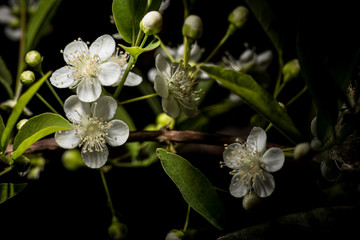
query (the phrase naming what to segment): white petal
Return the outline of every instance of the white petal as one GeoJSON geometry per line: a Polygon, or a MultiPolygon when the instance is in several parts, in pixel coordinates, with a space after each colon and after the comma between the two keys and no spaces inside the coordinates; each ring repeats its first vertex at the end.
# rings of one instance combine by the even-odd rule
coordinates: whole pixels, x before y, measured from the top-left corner
{"type": "Polygon", "coordinates": [[[254,188],[254,192],[260,197],[266,197],[270,195],[271,195],[275,188],[275,182],[274,178],[270,173],[264,172],[263,171],[262,176],[257,177],[253,188],[254,188]]]}
{"type": "Polygon", "coordinates": [[[171,95],[169,95],[168,98],[162,98],[162,106],[165,113],[171,117],[175,118],[179,116],[180,110],[180,108],[175,98],[171,95]]]}
{"type": "Polygon", "coordinates": [[[76,41],[74,41],[68,44],[65,48],[63,52],[63,56],[66,63],[70,65],[73,65],[72,62],[79,57],[79,56],[84,54],[88,54],[88,47],[86,43],[80,40],[76,41]]]}
{"type": "Polygon", "coordinates": [[[254,127],[251,131],[247,139],[247,143],[249,147],[253,149],[259,153],[264,153],[264,152],[266,149],[266,143],[267,137],[266,133],[262,128],[258,127],[254,127]]]}
{"type": "Polygon", "coordinates": [[[311,132],[314,137],[317,137],[317,117],[314,117],[312,121],[311,122],[311,132]]]}
{"type": "Polygon", "coordinates": [[[158,74],[159,75],[156,75],[154,83],[154,88],[155,90],[159,95],[160,96],[164,98],[167,98],[169,94],[168,84],[166,79],[162,78],[164,77],[162,76],[158,74]]]}
{"type": "Polygon", "coordinates": [[[80,101],[77,95],[73,95],[71,96],[65,100],[64,105],[64,110],[67,117],[71,122],[78,122],[85,118],[86,116],[90,114],[90,104],[85,102],[80,101]]]}
{"type": "Polygon", "coordinates": [[[269,172],[273,172],[277,171],[282,168],[283,165],[285,160],[285,156],[283,152],[280,148],[271,148],[266,151],[261,160],[265,165],[264,166],[265,170],[269,172]]]}
{"type": "Polygon", "coordinates": [[[121,68],[120,67],[117,63],[113,62],[106,62],[101,64],[101,70],[98,76],[98,80],[100,81],[101,85],[106,86],[110,86],[117,82],[117,81],[119,78],[121,72],[121,68]]]}
{"type": "Polygon", "coordinates": [[[167,60],[160,54],[159,53],[156,57],[155,62],[156,60],[155,64],[158,71],[162,76],[166,78],[170,78],[171,76],[171,66],[167,60]]]}
{"type": "Polygon", "coordinates": [[[92,83],[87,80],[84,80],[78,85],[77,90],[77,94],[79,99],[84,102],[92,102],[96,100],[100,97],[102,89],[99,81],[93,80],[92,83]]]}
{"type": "Polygon", "coordinates": [[[203,53],[203,49],[201,49],[199,45],[195,43],[191,46],[189,61],[190,63],[194,63],[194,64],[198,62],[201,57],[202,53],[203,53]]]}
{"type": "Polygon", "coordinates": [[[100,119],[101,118],[105,121],[107,121],[113,118],[116,112],[117,107],[117,103],[115,99],[113,97],[109,96],[102,96],[91,105],[91,110],[92,116],[96,117],[100,119]]]}
{"type": "Polygon", "coordinates": [[[68,88],[73,86],[78,82],[74,80],[73,75],[74,72],[71,66],[65,66],[55,71],[50,78],[50,80],[51,84],[58,88],[68,88]]]}
{"type": "Polygon", "coordinates": [[[112,56],[115,50],[115,44],[116,46],[114,39],[109,35],[105,34],[105,35],[98,37],[91,45],[89,50],[90,52],[90,56],[92,56],[92,57],[96,55],[101,59],[101,62],[105,61],[112,56]]]}
{"type": "Polygon", "coordinates": [[[8,24],[13,20],[16,18],[11,14],[11,10],[9,6],[3,5],[1,6],[0,7],[0,23],[3,24],[8,24]]]}
{"type": "Polygon", "coordinates": [[[319,157],[324,159],[321,163],[320,167],[321,173],[324,178],[329,181],[333,181],[337,180],[340,175],[340,171],[338,166],[336,164],[335,160],[332,160],[328,158],[327,152],[324,151],[324,152],[320,154],[326,154],[326,156],[319,157]]]}
{"type": "Polygon", "coordinates": [[[199,113],[198,108],[195,102],[195,101],[192,100],[188,101],[184,100],[186,101],[179,101],[180,106],[184,113],[189,117],[194,117],[199,113]]]}
{"type": "Polygon", "coordinates": [[[148,72],[147,76],[149,80],[149,81],[153,83],[155,80],[155,78],[158,73],[157,69],[155,68],[151,68],[148,72]]]}
{"type": "Polygon", "coordinates": [[[108,132],[109,135],[106,137],[106,141],[109,145],[114,147],[123,145],[127,140],[129,136],[129,128],[126,123],[120,120],[114,120],[110,122],[112,125],[108,132]]]}
{"type": "Polygon", "coordinates": [[[242,144],[238,143],[234,143],[229,145],[225,148],[225,149],[223,153],[223,159],[226,166],[233,169],[239,169],[243,164],[241,160],[242,160],[239,156],[238,152],[245,152],[244,146],[242,144]]]}
{"type": "Polygon", "coordinates": [[[75,134],[75,130],[71,130],[67,131],[55,132],[55,140],[58,145],[63,148],[68,149],[72,149],[78,147],[81,141],[79,137],[75,134]]]}
{"type": "Polygon", "coordinates": [[[106,146],[105,145],[103,151],[99,152],[93,151],[94,152],[89,152],[83,153],[85,152],[81,151],[81,155],[82,159],[86,166],[90,167],[91,168],[99,168],[103,166],[107,161],[108,160],[109,152],[106,146]]]}
{"type": "Polygon", "coordinates": [[[17,41],[21,39],[22,33],[22,32],[21,28],[13,28],[10,26],[6,26],[5,29],[5,34],[9,39],[13,41],[17,41]]]}
{"type": "Polygon", "coordinates": [[[231,183],[229,187],[230,192],[232,196],[239,198],[240,198],[246,195],[250,189],[250,186],[242,182],[240,177],[240,173],[236,173],[232,178],[231,183]]]}
{"type": "Polygon", "coordinates": [[[142,77],[132,72],[129,72],[129,73],[126,80],[124,84],[126,86],[138,86],[142,81],[143,80],[142,77]]]}

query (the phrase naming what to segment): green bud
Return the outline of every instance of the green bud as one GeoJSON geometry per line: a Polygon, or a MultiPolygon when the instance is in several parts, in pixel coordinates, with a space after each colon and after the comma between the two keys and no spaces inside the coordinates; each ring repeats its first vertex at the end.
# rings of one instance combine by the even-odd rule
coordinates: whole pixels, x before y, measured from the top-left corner
{"type": "Polygon", "coordinates": [[[35,50],[31,50],[33,51],[29,51],[26,55],[25,58],[25,62],[31,67],[36,67],[40,65],[42,61],[42,58],[39,52],[35,50]]]}
{"type": "Polygon", "coordinates": [[[34,72],[30,71],[31,70],[27,70],[23,72],[22,72],[20,76],[20,80],[22,84],[27,85],[31,85],[35,80],[35,76],[34,72]]]}
{"type": "Polygon", "coordinates": [[[14,160],[14,166],[17,172],[26,172],[29,168],[31,163],[30,159],[23,155],[14,160]]]}
{"type": "Polygon", "coordinates": [[[16,17],[15,17],[10,21],[9,26],[12,28],[19,28],[21,23],[20,24],[20,19],[16,17]]]}
{"type": "Polygon", "coordinates": [[[127,229],[126,225],[118,221],[119,220],[115,217],[113,217],[112,222],[112,223],[108,229],[108,233],[111,239],[117,239],[115,240],[125,239],[125,238],[127,234],[127,229]]]}
{"type": "Polygon", "coordinates": [[[162,113],[158,115],[156,119],[156,123],[159,128],[164,127],[168,127],[169,129],[173,129],[175,124],[175,119],[169,116],[165,113],[162,113]]]}
{"type": "Polygon", "coordinates": [[[183,231],[175,229],[174,229],[170,231],[167,235],[165,239],[166,240],[180,240],[184,239],[185,235],[185,233],[183,231]]]}
{"type": "Polygon", "coordinates": [[[253,193],[249,193],[243,197],[242,205],[244,209],[249,211],[254,209],[258,207],[262,202],[262,198],[258,197],[257,195],[253,193]]]}
{"type": "Polygon", "coordinates": [[[202,21],[200,17],[196,15],[189,15],[185,20],[184,24],[182,28],[182,35],[192,40],[196,40],[200,38],[202,34],[203,28],[203,26],[202,21]]]}
{"type": "Polygon", "coordinates": [[[159,12],[155,11],[150,11],[144,16],[140,23],[140,27],[143,32],[147,35],[150,35],[155,34],[161,31],[162,25],[163,23],[162,16],[159,12]]]}
{"type": "Polygon", "coordinates": [[[248,14],[249,13],[248,9],[243,6],[239,6],[233,10],[228,17],[228,21],[232,24],[237,28],[242,28],[247,20],[248,14]]]}
{"type": "Polygon", "coordinates": [[[288,82],[293,79],[298,77],[298,76],[300,72],[300,68],[299,61],[296,59],[295,59],[288,62],[283,66],[282,71],[282,72],[284,76],[284,82],[288,82]]]}
{"type": "Polygon", "coordinates": [[[294,159],[297,160],[298,160],[302,158],[307,155],[310,151],[311,150],[310,143],[306,142],[301,143],[297,144],[294,150],[294,159]]]}
{"type": "Polygon", "coordinates": [[[62,156],[62,162],[64,166],[67,170],[74,171],[84,166],[84,164],[82,160],[80,151],[77,149],[71,149],[65,151],[62,156]]]}
{"type": "Polygon", "coordinates": [[[18,131],[19,130],[20,130],[23,125],[29,120],[27,119],[23,119],[19,121],[16,126],[18,131]]]}

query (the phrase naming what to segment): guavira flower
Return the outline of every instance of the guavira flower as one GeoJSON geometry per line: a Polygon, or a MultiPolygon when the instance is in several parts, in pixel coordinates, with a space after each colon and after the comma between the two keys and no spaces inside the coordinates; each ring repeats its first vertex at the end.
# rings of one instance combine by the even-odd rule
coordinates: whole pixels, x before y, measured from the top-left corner
{"type": "Polygon", "coordinates": [[[178,117],[180,113],[180,109],[184,111],[187,116],[192,117],[196,116],[198,113],[198,109],[196,104],[196,100],[198,100],[198,92],[194,90],[195,85],[196,83],[195,79],[191,79],[191,75],[195,68],[190,66],[191,65],[184,66],[182,62],[178,63],[174,63],[170,64],[160,53],[156,58],[156,66],[158,73],[155,78],[154,87],[155,91],[162,97],[162,106],[165,113],[174,118],[178,117]]]}
{"type": "MultiPolygon", "coordinates": [[[[113,55],[112,55],[108,61],[117,63],[120,66],[121,72],[118,79],[112,86],[118,86],[124,74],[128,64],[127,60],[128,58],[128,53],[124,53],[117,48],[116,49],[116,50],[113,55]]],[[[125,86],[138,86],[142,81],[143,80],[142,77],[130,71],[124,83],[125,86]]]]}
{"type": "Polygon", "coordinates": [[[224,162],[220,163],[234,170],[229,173],[233,175],[229,189],[232,196],[239,198],[245,196],[249,191],[254,190],[255,194],[261,197],[267,197],[273,193],[275,186],[275,181],[273,176],[268,172],[275,172],[282,168],[285,158],[283,151],[279,148],[274,147],[266,150],[266,144],[267,136],[265,131],[258,127],[254,127],[251,131],[245,143],[235,143],[228,145],[223,153],[224,162]]]}
{"type": "Polygon", "coordinates": [[[110,120],[114,117],[117,107],[117,103],[111,96],[103,96],[93,103],[82,102],[75,94],[66,100],[64,104],[64,110],[67,117],[74,126],[73,130],[67,131],[60,131],[55,133],[55,140],[60,147],[67,149],[72,149],[78,147],[82,147],[81,152],[81,156],[84,163],[91,168],[100,168],[106,163],[109,153],[106,143],[113,147],[120,146],[125,143],[129,135],[129,128],[122,120],[110,120]]]}
{"type": "Polygon", "coordinates": [[[63,52],[64,59],[67,65],[55,71],[50,78],[50,82],[55,86],[59,88],[77,88],[76,91],[80,100],[84,102],[92,102],[99,98],[102,91],[102,86],[110,86],[116,83],[121,72],[120,66],[116,62],[109,61],[115,50],[115,40],[109,35],[103,35],[98,38],[88,47],[86,43],[79,39],[79,40],[69,43],[65,48],[63,52]]]}

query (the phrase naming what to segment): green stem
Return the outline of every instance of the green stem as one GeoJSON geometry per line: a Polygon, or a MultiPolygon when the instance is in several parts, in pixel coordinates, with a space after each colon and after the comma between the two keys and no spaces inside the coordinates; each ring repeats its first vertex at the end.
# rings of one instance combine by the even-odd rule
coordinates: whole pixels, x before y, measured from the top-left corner
{"type": "Polygon", "coordinates": [[[201,63],[204,64],[208,62],[218,51],[222,45],[226,42],[229,37],[230,37],[231,33],[230,26],[228,30],[226,33],[223,38],[222,38],[218,44],[213,50],[210,55],[206,58],[206,60],[201,63]]]}
{"type": "Polygon", "coordinates": [[[283,62],[282,55],[282,51],[278,50],[278,55],[279,69],[276,83],[274,91],[274,96],[279,94],[281,90],[279,90],[280,84],[281,84],[282,74],[283,62]]]}
{"type": "Polygon", "coordinates": [[[59,114],[45,99],[38,93],[36,93],[36,95],[39,99],[40,100],[54,113],[59,114]]]}
{"type": "Polygon", "coordinates": [[[184,45],[184,51],[183,56],[184,66],[187,66],[189,60],[190,52],[190,48],[191,48],[189,40],[185,35],[184,37],[184,41],[183,39],[184,45]]]}
{"type": "Polygon", "coordinates": [[[64,105],[62,101],[51,84],[47,79],[46,82],[46,83],[52,93],[58,102],[61,106],[63,109],[64,105]]]}
{"type": "Polygon", "coordinates": [[[145,34],[145,37],[144,37],[140,46],[140,48],[144,48],[142,47],[144,46],[149,35],[145,34]]]}
{"type": "Polygon", "coordinates": [[[188,5],[187,0],[183,0],[184,10],[184,19],[186,19],[189,14],[188,7],[188,5]]]}
{"type": "Polygon", "coordinates": [[[291,104],[301,96],[302,94],[306,92],[307,88],[307,86],[305,86],[301,91],[290,100],[287,102],[285,106],[289,106],[291,104]]]}
{"type": "Polygon", "coordinates": [[[102,170],[103,169],[99,169],[103,185],[107,196],[108,202],[108,204],[111,210],[112,216],[115,217],[115,212],[111,198],[110,194],[104,173],[102,170]]]}
{"type": "Polygon", "coordinates": [[[265,132],[268,132],[271,128],[273,125],[271,122],[265,130],[265,132]]]}
{"type": "Polygon", "coordinates": [[[118,86],[113,95],[114,98],[117,99],[122,89],[128,75],[133,65],[137,61],[132,57],[134,56],[130,56],[130,60],[129,61],[126,69],[125,70],[124,75],[123,75],[121,80],[118,86]]]}
{"type": "Polygon", "coordinates": [[[189,221],[190,212],[191,208],[189,204],[188,205],[188,206],[186,218],[183,230],[183,232],[186,232],[188,227],[189,221]]]}
{"type": "Polygon", "coordinates": [[[290,148],[285,148],[281,149],[283,152],[292,151],[296,148],[294,147],[288,147],[290,148]]]}
{"type": "Polygon", "coordinates": [[[284,82],[281,84],[280,85],[274,92],[274,99],[276,99],[284,87],[285,87],[286,83],[287,82],[284,82]]]}
{"type": "Polygon", "coordinates": [[[171,54],[169,52],[167,48],[164,44],[160,38],[156,33],[155,36],[160,42],[160,45],[168,57],[171,61],[171,62],[175,62],[175,60],[171,54]]]}
{"type": "Polygon", "coordinates": [[[134,102],[147,99],[158,96],[158,93],[152,93],[154,94],[150,94],[143,96],[131,99],[120,102],[118,102],[118,105],[123,105],[125,104],[134,102]]]}
{"type": "Polygon", "coordinates": [[[6,169],[1,172],[0,171],[0,176],[1,176],[11,171],[14,167],[14,165],[12,165],[6,168],[6,169]]]}

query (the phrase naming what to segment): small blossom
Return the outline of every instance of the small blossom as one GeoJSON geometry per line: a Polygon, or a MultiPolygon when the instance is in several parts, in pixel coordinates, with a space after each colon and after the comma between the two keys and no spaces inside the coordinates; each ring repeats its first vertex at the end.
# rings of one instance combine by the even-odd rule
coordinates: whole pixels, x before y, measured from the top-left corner
{"type": "Polygon", "coordinates": [[[50,80],[53,85],[59,88],[77,88],[76,91],[80,100],[84,102],[92,102],[99,98],[102,91],[102,86],[110,86],[116,83],[118,80],[121,70],[120,66],[115,62],[109,61],[115,50],[115,40],[109,35],[103,35],[98,38],[88,47],[86,43],[81,40],[75,41],[66,46],[63,52],[64,60],[68,65],[57,70],[51,76],[50,80]]]}
{"type": "Polygon", "coordinates": [[[156,65],[158,72],[155,78],[154,87],[156,91],[162,98],[162,106],[165,113],[174,118],[178,117],[180,113],[180,109],[184,111],[184,113],[190,117],[195,117],[198,113],[198,109],[196,104],[196,100],[198,100],[198,92],[194,90],[195,85],[196,83],[195,79],[191,79],[191,75],[194,70],[190,65],[184,66],[182,62],[178,63],[173,63],[170,65],[168,61],[159,54],[156,58],[156,65]]]}
{"type": "Polygon", "coordinates": [[[79,100],[78,96],[72,95],[64,102],[64,110],[67,117],[73,124],[74,129],[69,131],[60,131],[55,134],[55,140],[60,147],[67,149],[73,149],[77,147],[82,147],[81,152],[81,156],[84,163],[91,168],[100,168],[106,163],[109,153],[106,143],[112,146],[119,146],[125,143],[129,135],[129,128],[122,120],[114,120],[110,121],[114,116],[116,111],[117,105],[116,101],[112,97],[106,96],[102,96],[95,102],[91,104],[79,100]]]}
{"type": "Polygon", "coordinates": [[[254,127],[248,137],[246,143],[241,144],[239,143],[233,143],[226,147],[223,156],[224,162],[220,163],[234,170],[229,173],[233,175],[229,189],[232,196],[240,198],[244,196],[253,189],[256,195],[260,197],[267,197],[274,191],[275,185],[274,177],[268,172],[275,172],[282,168],[285,158],[284,154],[280,148],[271,148],[266,151],[266,143],[267,137],[265,131],[258,127],[254,127]]]}

